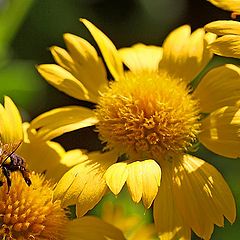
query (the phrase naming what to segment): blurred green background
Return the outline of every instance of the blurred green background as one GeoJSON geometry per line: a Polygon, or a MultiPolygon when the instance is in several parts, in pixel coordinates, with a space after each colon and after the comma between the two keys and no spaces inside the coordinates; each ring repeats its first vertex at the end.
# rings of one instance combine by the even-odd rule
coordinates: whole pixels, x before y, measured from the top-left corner
{"type": "MultiPolygon", "coordinates": [[[[110,37],[118,48],[131,45],[138,42],[148,44],[161,45],[167,34],[175,28],[183,24],[190,24],[193,30],[204,25],[210,21],[222,19],[230,19],[230,13],[218,9],[204,0],[124,0],[118,1],[106,0],[0,0],[0,90],[1,100],[4,95],[10,96],[20,108],[25,120],[29,121],[41,113],[56,107],[74,104],[84,104],[91,107],[90,104],[81,102],[67,96],[48,85],[37,73],[35,68],[37,64],[53,62],[48,48],[53,45],[64,47],[62,34],[68,32],[73,33],[87,39],[95,46],[93,39],[78,19],[81,17],[86,18],[94,23],[110,37]]],[[[201,147],[197,155],[211,163],[220,170],[233,190],[239,207],[240,205],[240,159],[232,160],[217,156],[201,147]]],[[[89,128],[67,134],[57,139],[63,144],[66,149],[79,148],[85,148],[91,150],[99,149],[100,145],[92,128],[89,128]]],[[[226,221],[226,227],[221,229],[216,227],[212,239],[229,239],[234,240],[240,238],[240,222],[239,217],[232,227],[226,221]]],[[[208,67],[229,62],[240,63],[238,60],[215,57],[208,67]]],[[[127,209],[134,209],[142,218],[146,217],[142,209],[138,212],[135,207],[126,200],[124,204],[127,209]]],[[[240,212],[238,206],[238,216],[240,216],[240,212]]],[[[194,235],[192,239],[198,239],[194,235]]]]}

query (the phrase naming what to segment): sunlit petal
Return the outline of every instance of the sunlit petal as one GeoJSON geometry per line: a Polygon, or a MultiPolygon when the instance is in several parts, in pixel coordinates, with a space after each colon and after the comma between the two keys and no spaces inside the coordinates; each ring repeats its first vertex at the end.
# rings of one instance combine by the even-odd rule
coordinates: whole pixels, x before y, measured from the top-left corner
{"type": "Polygon", "coordinates": [[[45,140],[49,140],[61,135],[64,133],[72,131],[77,129],[86,127],[91,126],[97,123],[98,121],[93,111],[87,108],[75,106],[69,106],[67,107],[57,108],[44,113],[35,118],[31,123],[31,128],[38,130],[38,137],[39,137],[45,140]]]}
{"type": "Polygon", "coordinates": [[[140,44],[141,43],[137,44],[136,44],[131,47],[127,48],[123,48],[118,50],[121,57],[123,61],[131,71],[135,72],[144,71],[157,71],[158,69],[158,65],[162,57],[162,48],[160,47],[148,45],[140,44]]]}
{"type": "Polygon", "coordinates": [[[83,23],[88,29],[92,35],[99,47],[108,67],[115,80],[116,80],[121,76],[123,75],[123,67],[120,56],[119,55],[116,48],[110,39],[101,31],[90,22],[89,21],[85,19],[80,19],[83,23]]]}
{"type": "Polygon", "coordinates": [[[194,96],[199,99],[199,103],[201,111],[208,113],[213,111],[221,107],[230,105],[234,105],[240,98],[240,67],[230,64],[226,64],[226,65],[214,68],[209,71],[201,80],[199,84],[194,92],[194,96]]]}
{"type": "Polygon", "coordinates": [[[100,201],[102,197],[105,193],[107,186],[104,177],[105,172],[109,166],[116,162],[117,158],[116,154],[114,152],[100,153],[96,152],[89,155],[89,159],[83,160],[77,165],[64,174],[64,175],[57,184],[54,194],[54,199],[61,199],[63,206],[68,206],[73,204],[77,204],[77,213],[78,217],[83,216],[87,211],[91,209],[100,201]]]}
{"type": "Polygon", "coordinates": [[[227,106],[221,108],[217,110],[212,113],[202,121],[202,130],[199,135],[199,139],[203,145],[204,145],[209,149],[214,152],[225,157],[236,158],[240,157],[240,136],[239,132],[240,126],[240,111],[239,106],[227,106]]]}

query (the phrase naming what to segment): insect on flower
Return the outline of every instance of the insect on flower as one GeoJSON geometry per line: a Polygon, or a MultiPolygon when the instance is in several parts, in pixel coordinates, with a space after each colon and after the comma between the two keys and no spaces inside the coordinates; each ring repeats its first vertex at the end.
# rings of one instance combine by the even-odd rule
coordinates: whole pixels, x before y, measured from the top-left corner
{"type": "MultiPolygon", "coordinates": [[[[24,159],[15,153],[18,148],[21,144],[23,140],[22,124],[22,120],[18,110],[15,105],[9,97],[5,97],[5,106],[0,104],[0,159],[0,165],[2,172],[6,179],[9,191],[11,184],[11,172],[19,171],[22,175],[27,185],[29,186],[31,185],[31,181],[29,177],[29,172],[26,168],[26,164],[24,159]]],[[[0,186],[3,185],[3,181],[0,180],[0,186]]]]}
{"type": "MultiPolygon", "coordinates": [[[[20,171],[27,185],[29,186],[31,185],[30,174],[28,170],[26,168],[26,164],[24,159],[15,153],[15,151],[9,155],[2,161],[1,166],[2,172],[5,177],[7,181],[8,189],[10,189],[11,183],[11,172],[20,171]]],[[[0,186],[2,186],[3,185],[3,181],[0,181],[0,186]]],[[[7,149],[8,148],[8,144],[5,144],[4,146],[6,146],[7,145],[7,149]]],[[[1,160],[1,156],[0,158],[1,160]]]]}

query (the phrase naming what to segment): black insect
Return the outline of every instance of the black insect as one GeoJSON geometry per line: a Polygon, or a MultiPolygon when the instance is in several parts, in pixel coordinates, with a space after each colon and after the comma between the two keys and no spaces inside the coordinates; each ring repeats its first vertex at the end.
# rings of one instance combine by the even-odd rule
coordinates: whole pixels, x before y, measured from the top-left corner
{"type": "MultiPolygon", "coordinates": [[[[14,172],[19,171],[22,175],[27,185],[29,186],[31,185],[30,174],[29,172],[26,168],[26,164],[24,159],[18,155],[13,151],[12,153],[5,158],[4,159],[1,164],[0,167],[2,168],[2,172],[6,179],[7,180],[8,190],[9,192],[11,185],[11,172],[14,172]]],[[[3,181],[0,181],[0,186],[4,185],[3,184],[3,181]]]]}

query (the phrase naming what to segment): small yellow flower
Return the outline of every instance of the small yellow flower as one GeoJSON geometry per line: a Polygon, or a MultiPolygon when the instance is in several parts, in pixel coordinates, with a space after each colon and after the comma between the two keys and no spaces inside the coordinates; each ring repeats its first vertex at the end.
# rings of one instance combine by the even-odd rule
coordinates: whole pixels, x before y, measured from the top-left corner
{"type": "Polygon", "coordinates": [[[240,0],[207,0],[217,7],[221,8],[221,9],[233,12],[235,14],[240,14],[240,0]]]}
{"type": "Polygon", "coordinates": [[[53,187],[50,182],[45,180],[43,176],[33,173],[31,176],[32,184],[29,188],[18,173],[12,174],[13,183],[9,192],[6,183],[0,189],[0,235],[1,239],[23,240],[28,240],[32,239],[39,240],[43,239],[54,240],[70,239],[72,240],[83,239],[81,240],[109,239],[124,240],[123,236],[119,230],[110,225],[105,223],[94,217],[84,217],[80,219],[73,220],[69,220],[67,216],[67,212],[62,208],[60,200],[53,201],[53,187]]]}
{"type": "Polygon", "coordinates": [[[85,40],[71,34],[65,34],[64,38],[68,51],[55,46],[50,49],[57,64],[45,64],[38,66],[38,71],[52,85],[71,96],[81,100],[91,101],[96,104],[96,109],[92,110],[83,107],[73,106],[55,109],[43,114],[35,119],[31,126],[39,135],[50,134],[57,136],[74,129],[96,125],[101,140],[106,143],[107,149],[104,153],[96,152],[89,154],[89,158],[69,170],[58,183],[54,197],[62,199],[63,206],[77,204],[77,216],[81,216],[98,203],[109,187],[114,194],[118,194],[126,183],[133,201],[138,202],[142,200],[146,208],[150,207],[154,201],[154,219],[160,239],[191,239],[191,230],[204,239],[210,239],[215,225],[223,226],[225,217],[233,224],[236,214],[235,202],[231,192],[223,177],[214,167],[200,159],[189,154],[197,141],[216,153],[227,157],[236,158],[240,156],[240,143],[239,132],[240,122],[238,101],[240,97],[240,68],[230,64],[211,69],[202,79],[194,91],[190,84],[213,57],[207,46],[215,40],[215,34],[205,33],[203,29],[199,29],[192,33],[190,27],[186,25],[174,30],[165,40],[162,48],[140,44],[117,50],[109,38],[91,23],[83,18],[82,21],[91,33],[98,45],[108,68],[115,81],[108,82],[106,71],[102,61],[93,47],[85,40]],[[124,70],[124,63],[128,70],[124,70]],[[58,123],[53,119],[59,119],[58,123]]]}
{"type": "MultiPolygon", "coordinates": [[[[210,49],[216,54],[222,56],[238,58],[240,58],[240,23],[236,21],[226,20],[218,20],[220,21],[215,21],[210,23],[205,26],[206,31],[214,33],[218,35],[219,36],[214,42],[209,45],[210,49]]],[[[240,6],[240,1],[239,4],[240,6]]]]}
{"type": "Polygon", "coordinates": [[[157,239],[157,233],[154,225],[152,224],[147,224],[143,222],[139,215],[135,214],[126,215],[122,206],[123,205],[117,204],[113,204],[113,203],[109,201],[104,203],[101,215],[101,218],[106,222],[113,225],[122,231],[127,240],[150,240],[157,239]]]}

